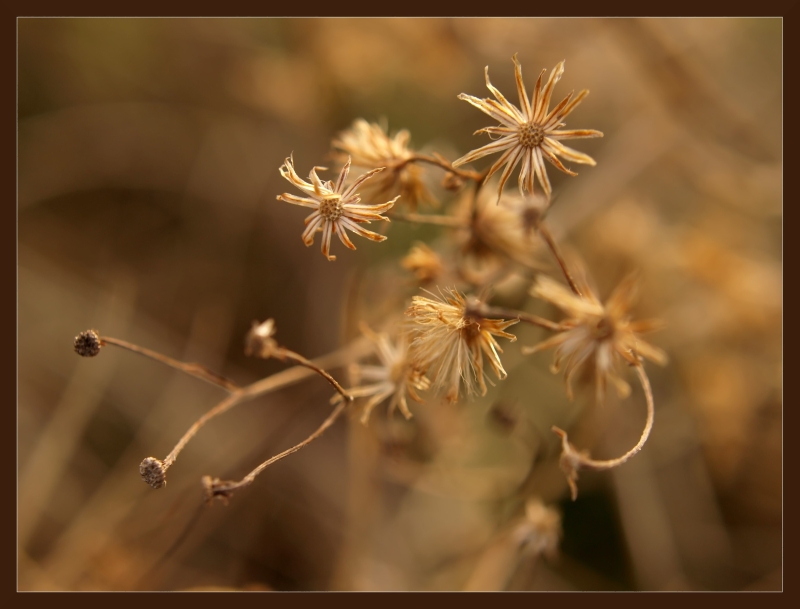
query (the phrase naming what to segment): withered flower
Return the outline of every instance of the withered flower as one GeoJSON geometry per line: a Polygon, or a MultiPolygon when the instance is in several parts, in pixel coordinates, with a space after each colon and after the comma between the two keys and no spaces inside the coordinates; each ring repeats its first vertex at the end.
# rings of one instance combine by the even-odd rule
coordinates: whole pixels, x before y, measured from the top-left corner
{"type": "Polygon", "coordinates": [[[503,331],[520,320],[487,319],[476,313],[465,297],[452,287],[439,298],[413,297],[411,306],[405,312],[413,321],[412,331],[411,357],[433,380],[433,390],[446,389],[446,398],[452,402],[457,401],[461,382],[467,395],[475,394],[486,395],[484,364],[484,354],[496,376],[501,380],[507,376],[499,357],[501,349],[495,338],[499,336],[515,341],[516,336],[503,331]]]}
{"type": "Polygon", "coordinates": [[[245,338],[245,347],[244,351],[246,355],[267,359],[274,356],[281,349],[274,338],[276,331],[274,319],[271,318],[261,323],[253,320],[252,325],[245,338]]]}
{"type": "Polygon", "coordinates": [[[378,198],[398,194],[411,211],[415,211],[420,201],[434,203],[434,199],[422,180],[423,168],[409,161],[415,153],[408,147],[410,136],[409,130],[402,130],[390,137],[384,127],[375,123],[369,123],[363,119],[357,119],[351,128],[341,132],[331,145],[350,157],[354,166],[366,169],[377,167],[386,167],[385,171],[370,182],[365,193],[378,198]]]}
{"type": "Polygon", "coordinates": [[[445,266],[440,256],[426,244],[422,242],[416,242],[401,262],[402,267],[414,273],[419,281],[425,283],[433,281],[440,277],[445,272],[445,266]]]}
{"type": "Polygon", "coordinates": [[[361,236],[377,242],[384,241],[387,237],[362,228],[359,224],[368,223],[374,220],[390,220],[380,214],[391,208],[398,197],[382,204],[372,205],[360,204],[361,199],[355,191],[363,182],[384,169],[376,168],[362,175],[349,186],[344,186],[351,164],[349,159],[344,165],[335,184],[330,181],[323,182],[317,175],[317,170],[324,170],[324,167],[313,167],[309,175],[310,183],[303,180],[297,175],[293,165],[293,157],[288,157],[280,169],[281,175],[309,196],[300,197],[287,193],[276,197],[280,200],[316,210],[305,219],[306,227],[302,234],[302,239],[306,246],[312,245],[316,231],[322,231],[322,253],[330,262],[337,258],[329,254],[331,237],[335,232],[344,245],[350,249],[357,249],[344,231],[349,230],[361,236]]]}
{"type": "Polygon", "coordinates": [[[594,358],[596,382],[596,396],[598,403],[603,401],[608,379],[615,385],[620,396],[625,398],[630,392],[630,385],[616,374],[617,366],[623,361],[635,366],[639,366],[639,355],[663,366],[668,359],[665,353],[642,339],[639,335],[660,328],[661,323],[653,320],[631,321],[629,311],[635,300],[636,280],[631,274],[619,284],[603,306],[585,280],[580,281],[581,296],[572,293],[565,286],[546,276],[540,276],[532,291],[533,295],[554,304],[567,314],[567,319],[559,323],[565,330],[533,347],[523,348],[523,353],[532,353],[556,347],[555,359],[551,369],[554,373],[559,371],[562,361],[566,360],[565,377],[568,397],[573,398],[571,382],[574,375],[584,363],[594,358]]]}
{"type": "Polygon", "coordinates": [[[362,332],[375,344],[379,365],[356,364],[350,367],[356,384],[366,383],[348,390],[349,395],[356,397],[370,397],[365,405],[361,418],[362,423],[366,424],[373,409],[385,400],[390,398],[389,407],[390,415],[398,407],[407,420],[413,416],[408,407],[408,398],[421,403],[422,399],[416,391],[426,391],[430,386],[430,382],[408,357],[409,340],[407,335],[402,334],[393,341],[386,333],[375,333],[363,324],[362,332]]]}
{"type": "Polygon", "coordinates": [[[498,187],[498,202],[505,184],[518,163],[522,163],[519,175],[520,192],[534,193],[534,174],[538,179],[548,198],[553,193],[544,162],[545,158],[558,169],[573,176],[578,174],[566,168],[557,157],[579,163],[595,165],[595,161],[587,155],[565,146],[559,141],[565,139],[602,137],[602,132],[587,129],[575,130],[561,130],[566,125],[561,121],[569,115],[588,93],[585,89],[574,97],[572,92],[552,110],[548,111],[554,87],[564,73],[564,61],[557,64],[543,88],[541,83],[546,69],[540,73],[530,100],[525,91],[520,64],[515,53],[513,59],[515,66],[515,76],[520,104],[519,109],[508,101],[489,81],[488,65],[485,70],[486,85],[497,101],[488,98],[482,99],[462,93],[457,97],[468,102],[502,124],[481,129],[475,133],[485,133],[497,140],[465,155],[454,162],[452,166],[457,167],[497,152],[503,153],[488,171],[487,179],[505,165],[498,187]]]}
{"type": "Polygon", "coordinates": [[[456,212],[456,216],[462,219],[466,229],[460,230],[456,237],[459,242],[461,252],[467,260],[474,260],[480,266],[504,266],[510,260],[529,268],[539,268],[540,264],[536,262],[536,254],[541,242],[528,230],[530,213],[526,201],[532,198],[506,194],[497,206],[494,202],[492,196],[487,189],[481,189],[473,205],[471,198],[475,196],[472,192],[465,193],[460,205],[456,212]]]}

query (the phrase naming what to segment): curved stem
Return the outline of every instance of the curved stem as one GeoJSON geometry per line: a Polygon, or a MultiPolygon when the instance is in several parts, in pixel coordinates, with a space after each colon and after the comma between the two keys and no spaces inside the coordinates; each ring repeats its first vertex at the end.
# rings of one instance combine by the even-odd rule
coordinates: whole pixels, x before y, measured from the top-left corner
{"type": "Polygon", "coordinates": [[[147,357],[222,388],[229,392],[234,393],[241,389],[235,383],[200,364],[182,362],[146,348],[119,339],[103,336],[98,338],[101,345],[111,345],[123,348],[147,357]]]}
{"type": "Polygon", "coordinates": [[[451,163],[439,155],[430,156],[417,153],[396,166],[398,169],[402,168],[405,164],[417,162],[422,162],[437,166],[447,171],[452,173],[461,178],[476,181],[481,181],[481,175],[476,172],[463,170],[453,167],[451,163]]]}
{"type": "Polygon", "coordinates": [[[303,441],[276,455],[261,464],[239,481],[223,481],[218,478],[212,478],[206,475],[201,479],[208,499],[219,497],[226,501],[234,491],[247,486],[252,483],[259,474],[270,465],[298,451],[322,435],[339,417],[347,405],[347,401],[340,401],[334,410],[317,429],[303,441]]]}
{"type": "Polygon", "coordinates": [[[566,432],[556,426],[551,429],[562,439],[562,454],[560,460],[560,464],[567,477],[571,492],[572,500],[576,499],[578,494],[576,482],[578,478],[578,469],[585,469],[597,471],[610,469],[622,465],[641,450],[650,435],[654,421],[654,402],[650,383],[642,365],[638,363],[635,367],[645,394],[647,405],[647,420],[639,440],[635,446],[618,458],[606,460],[592,460],[585,451],[578,452],[572,444],[568,442],[568,437],[566,432]]]}

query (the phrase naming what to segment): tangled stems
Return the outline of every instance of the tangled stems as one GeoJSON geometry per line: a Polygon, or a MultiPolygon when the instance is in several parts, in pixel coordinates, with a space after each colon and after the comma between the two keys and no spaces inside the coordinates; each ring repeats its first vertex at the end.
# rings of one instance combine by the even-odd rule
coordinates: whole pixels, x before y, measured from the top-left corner
{"type": "Polygon", "coordinates": [[[572,501],[576,500],[578,495],[577,482],[579,469],[587,469],[597,471],[610,469],[623,464],[640,451],[646,442],[652,429],[654,420],[654,403],[650,383],[641,363],[635,366],[645,394],[647,405],[647,419],[640,438],[635,446],[618,458],[606,460],[597,460],[591,459],[586,451],[577,451],[573,445],[569,443],[567,433],[556,426],[552,426],[552,431],[560,437],[562,442],[562,454],[560,460],[561,469],[566,474],[571,493],[572,501]]]}
{"type": "Polygon", "coordinates": [[[208,421],[222,414],[237,405],[300,381],[315,373],[319,374],[334,386],[344,398],[342,405],[348,404],[353,399],[341,387],[323,368],[328,367],[338,367],[343,363],[367,354],[371,346],[366,339],[359,339],[342,349],[312,361],[291,352],[293,360],[301,365],[283,371],[234,391],[230,395],[204,414],[190,427],[163,461],[149,456],[140,464],[140,473],[145,481],[154,488],[159,488],[166,483],[165,478],[166,471],[176,460],[178,456],[188,443],[208,421]]]}

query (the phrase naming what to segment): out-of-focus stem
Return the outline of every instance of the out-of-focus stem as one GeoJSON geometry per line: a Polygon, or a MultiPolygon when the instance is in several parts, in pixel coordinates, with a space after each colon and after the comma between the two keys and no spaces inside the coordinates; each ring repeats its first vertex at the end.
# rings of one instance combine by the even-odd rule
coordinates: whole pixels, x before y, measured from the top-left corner
{"type": "Polygon", "coordinates": [[[542,220],[538,225],[537,230],[548,246],[556,260],[570,287],[577,296],[582,296],[581,292],[576,283],[572,277],[556,243],[549,230],[542,220]]]}
{"type": "Polygon", "coordinates": [[[468,224],[459,218],[448,216],[428,214],[423,214],[409,213],[405,214],[399,213],[392,213],[389,217],[393,220],[401,220],[416,223],[421,223],[458,228],[467,228],[468,224]]]}

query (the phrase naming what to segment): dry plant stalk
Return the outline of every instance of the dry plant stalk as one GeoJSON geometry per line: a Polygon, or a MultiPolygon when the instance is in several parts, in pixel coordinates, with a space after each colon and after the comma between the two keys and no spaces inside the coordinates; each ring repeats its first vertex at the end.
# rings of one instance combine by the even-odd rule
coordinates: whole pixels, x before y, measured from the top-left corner
{"type": "MultiPolygon", "coordinates": [[[[590,129],[565,130],[564,120],[589,93],[570,94],[550,110],[554,87],[564,73],[564,61],[556,65],[545,83],[543,69],[529,97],[525,89],[520,62],[513,56],[519,106],[512,104],[490,83],[486,67],[486,86],[495,98],[482,99],[462,93],[458,96],[500,123],[480,130],[495,140],[451,162],[437,153],[424,154],[410,147],[410,133],[404,129],[390,136],[384,126],[359,119],[332,142],[336,157],[342,164],[335,182],[318,177],[322,167],[312,167],[307,181],[298,176],[291,154],[278,171],[303,195],[279,194],[276,199],[311,209],[300,238],[309,247],[320,232],[322,254],[332,262],[331,240],[335,234],[347,249],[356,249],[346,233],[350,232],[379,243],[388,237],[365,229],[363,224],[393,219],[439,227],[445,238],[431,243],[417,243],[401,263],[427,292],[411,296],[375,331],[361,321],[362,338],[337,353],[312,361],[276,343],[274,320],[254,324],[244,340],[247,355],[295,363],[305,369],[293,368],[243,388],[198,364],[183,363],[141,347],[89,331],[76,338],[75,349],[80,355],[95,356],[103,345],[119,346],[147,356],[224,389],[230,394],[193,424],[163,461],[150,456],[139,466],[143,479],[155,489],[166,485],[166,472],[186,445],[207,422],[240,403],[316,373],[334,388],[333,411],[308,438],[262,463],[237,483],[205,475],[201,481],[208,499],[228,500],[233,492],[252,483],[265,468],[310,444],[351,408],[361,407],[361,420],[366,426],[375,407],[387,401],[390,415],[396,409],[409,420],[415,407],[434,407],[437,396],[453,403],[488,393],[487,382],[506,379],[498,337],[514,342],[517,337],[506,329],[522,321],[555,334],[523,353],[555,348],[554,373],[565,362],[566,395],[573,397],[572,383],[577,371],[593,364],[597,404],[603,403],[608,381],[626,398],[631,388],[618,372],[626,364],[635,368],[647,400],[647,421],[639,442],[621,458],[595,461],[569,443],[566,431],[552,427],[562,440],[561,468],[565,471],[573,500],[577,497],[577,477],[579,469],[607,469],[622,465],[643,447],[653,426],[654,400],[642,358],[664,365],[665,353],[641,339],[640,334],[658,328],[656,321],[634,322],[629,318],[637,281],[628,276],[603,304],[593,292],[582,268],[567,262],[544,219],[552,203],[553,192],[544,161],[570,176],[578,175],[561,161],[595,165],[592,157],[562,145],[564,139],[601,137],[603,133],[590,129]],[[559,322],[490,302],[494,288],[509,277],[527,285],[531,295],[557,306],[567,316],[559,322]],[[567,286],[543,273],[537,258],[539,246],[550,251],[567,286]],[[453,195],[448,203],[430,192],[427,171],[443,172],[441,193],[453,195]],[[353,386],[346,390],[324,368],[348,366],[353,386]],[[461,167],[496,152],[500,156],[483,172],[461,167]],[[519,195],[504,193],[504,186],[519,165],[519,195]],[[440,214],[419,213],[421,201],[441,208],[440,214]],[[365,171],[357,179],[350,179],[351,165],[365,171]],[[499,171],[499,180],[490,186],[489,179],[499,171]],[[536,180],[543,193],[533,193],[536,180]]],[[[547,516],[548,533],[536,551],[551,550],[559,536],[557,516],[547,516]]],[[[527,531],[547,513],[543,506],[529,502],[529,514],[519,530],[527,531]]]]}

